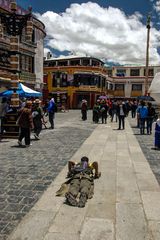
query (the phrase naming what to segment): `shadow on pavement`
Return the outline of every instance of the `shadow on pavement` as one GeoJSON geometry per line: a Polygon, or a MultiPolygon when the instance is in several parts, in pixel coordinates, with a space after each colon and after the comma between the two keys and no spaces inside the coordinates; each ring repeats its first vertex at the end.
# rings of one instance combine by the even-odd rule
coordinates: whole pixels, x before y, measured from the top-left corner
{"type": "Polygon", "coordinates": [[[150,148],[153,150],[160,151],[160,148],[158,148],[152,147],[154,148],[150,148]]]}
{"type": "Polygon", "coordinates": [[[26,148],[26,146],[24,145],[20,146],[18,145],[14,145],[10,147],[13,148],[26,148]]]}

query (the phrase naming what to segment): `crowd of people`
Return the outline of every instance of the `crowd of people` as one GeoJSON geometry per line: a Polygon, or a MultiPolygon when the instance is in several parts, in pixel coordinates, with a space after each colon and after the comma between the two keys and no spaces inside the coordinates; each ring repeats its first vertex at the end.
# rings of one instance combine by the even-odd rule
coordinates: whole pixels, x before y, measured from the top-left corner
{"type": "Polygon", "coordinates": [[[137,102],[135,101],[131,101],[133,102],[119,100],[101,99],[97,99],[93,107],[93,121],[94,123],[98,123],[101,122],[102,124],[106,124],[107,122],[107,118],[110,118],[111,123],[112,122],[115,120],[117,123],[118,121],[118,130],[125,129],[125,117],[129,115],[130,110],[133,118],[136,116],[137,102]]]}
{"type": "MultiPolygon", "coordinates": [[[[47,128],[45,119],[48,115],[48,120],[50,124],[50,129],[54,129],[54,124],[55,112],[57,112],[57,107],[54,98],[50,98],[43,106],[40,99],[21,99],[19,109],[16,109],[17,113],[17,118],[16,125],[19,126],[19,133],[18,142],[19,146],[23,146],[22,140],[24,139],[25,145],[28,148],[31,144],[31,132],[33,132],[36,140],[40,140],[40,135],[42,128],[43,125],[47,128]]],[[[5,130],[4,124],[5,125],[6,114],[13,111],[13,110],[10,106],[9,102],[7,98],[2,98],[2,102],[0,106],[0,116],[1,122],[0,127],[1,125],[1,136],[2,136],[5,130]]]]}
{"type": "MultiPolygon", "coordinates": [[[[107,121],[113,122],[113,121],[117,122],[117,130],[121,130],[125,129],[125,119],[130,113],[132,118],[135,118],[137,122],[136,124],[139,129],[141,135],[148,134],[148,135],[152,134],[153,121],[156,121],[155,130],[155,147],[159,149],[160,147],[160,119],[158,118],[154,107],[153,107],[151,102],[139,101],[135,100],[131,101],[125,100],[125,101],[114,99],[98,98],[93,106],[93,110],[92,119],[94,123],[98,123],[107,124],[107,121]]],[[[21,99],[20,107],[18,110],[18,115],[17,124],[20,130],[19,133],[18,143],[21,147],[23,138],[25,142],[25,146],[30,146],[30,136],[32,131],[36,140],[40,140],[40,134],[43,126],[47,128],[45,120],[47,115],[50,125],[50,129],[54,129],[54,124],[55,112],[57,112],[57,107],[53,97],[51,97],[46,103],[42,105],[41,99],[21,99]]],[[[3,126],[5,122],[5,117],[6,113],[11,111],[8,100],[4,97],[2,101],[0,106],[1,136],[5,130],[3,126]]],[[[87,116],[88,104],[84,98],[82,101],[81,108],[82,120],[85,121],[87,120],[87,116]]]]}
{"type": "MultiPolygon", "coordinates": [[[[160,120],[157,115],[156,111],[151,102],[143,101],[144,100],[136,101],[138,100],[128,101],[129,100],[124,101],[115,99],[111,100],[112,99],[108,99],[104,98],[98,98],[95,103],[93,107],[93,112],[92,119],[94,123],[98,123],[107,124],[107,119],[110,119],[110,122],[114,122],[113,121],[117,122],[118,126],[117,130],[125,129],[125,118],[131,113],[131,117],[136,119],[136,125],[141,135],[147,134],[148,135],[152,134],[153,122],[155,122],[155,147],[156,149],[160,149],[160,120]]],[[[82,106],[81,110],[82,116],[82,120],[87,120],[87,102],[84,98],[82,101],[82,106]]]]}

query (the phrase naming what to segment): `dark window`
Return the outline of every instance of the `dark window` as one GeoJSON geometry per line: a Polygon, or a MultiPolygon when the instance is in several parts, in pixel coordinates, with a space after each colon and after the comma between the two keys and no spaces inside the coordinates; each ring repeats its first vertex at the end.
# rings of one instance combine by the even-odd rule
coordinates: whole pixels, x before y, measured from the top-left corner
{"type": "Polygon", "coordinates": [[[67,61],[59,61],[58,64],[58,66],[67,66],[68,65],[67,61]]]}
{"type": "Polygon", "coordinates": [[[124,90],[124,84],[115,84],[115,90],[124,90]]]}
{"type": "Polygon", "coordinates": [[[90,64],[90,60],[88,59],[83,59],[82,61],[82,65],[85,66],[89,66],[90,64]]]}
{"type": "MultiPolygon", "coordinates": [[[[154,70],[152,69],[148,69],[148,76],[154,76],[154,70]]],[[[144,77],[146,74],[146,69],[144,69],[144,77]]]]}
{"type": "Polygon", "coordinates": [[[80,65],[80,60],[70,60],[70,65],[73,66],[80,65]]]}
{"type": "Polygon", "coordinates": [[[20,69],[23,71],[27,72],[34,73],[34,57],[25,55],[21,55],[20,58],[20,69]]]}
{"type": "Polygon", "coordinates": [[[33,29],[32,34],[32,42],[35,43],[35,29],[33,29]]]}
{"type": "Polygon", "coordinates": [[[76,73],[78,74],[74,74],[74,78],[73,85],[76,86],[85,85],[92,86],[96,86],[100,87],[100,76],[95,75],[91,74],[80,74],[76,73]]]}
{"type": "Polygon", "coordinates": [[[140,69],[131,69],[130,72],[130,76],[140,76],[140,69]]]}
{"type": "Polygon", "coordinates": [[[62,87],[66,87],[67,85],[67,74],[65,73],[61,73],[60,78],[61,78],[61,82],[60,86],[62,87]]]}
{"type": "Polygon", "coordinates": [[[142,84],[132,84],[132,91],[142,91],[142,84]]]}
{"type": "Polygon", "coordinates": [[[108,76],[111,77],[112,75],[112,70],[108,70],[108,76]]]}
{"type": "Polygon", "coordinates": [[[93,60],[92,61],[92,66],[101,66],[101,63],[99,61],[93,60]]]}
{"type": "Polygon", "coordinates": [[[56,74],[54,72],[52,75],[52,87],[57,87],[57,83],[56,74]]]}
{"type": "Polygon", "coordinates": [[[123,77],[126,75],[126,69],[117,69],[116,76],[123,77]]]}
{"type": "Polygon", "coordinates": [[[49,68],[51,66],[54,66],[52,67],[56,66],[56,61],[52,61],[48,63],[49,68]]]}

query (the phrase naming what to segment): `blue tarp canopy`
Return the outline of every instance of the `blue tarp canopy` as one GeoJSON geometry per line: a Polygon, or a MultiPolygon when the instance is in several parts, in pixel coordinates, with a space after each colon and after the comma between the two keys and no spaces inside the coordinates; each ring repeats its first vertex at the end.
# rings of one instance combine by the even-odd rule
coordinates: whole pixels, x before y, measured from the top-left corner
{"type": "MultiPolygon", "coordinates": [[[[18,90],[17,88],[16,93],[18,93],[20,97],[41,97],[42,95],[42,93],[31,89],[27,87],[21,83],[18,84],[18,90]]],[[[5,91],[0,93],[0,97],[10,97],[12,95],[14,91],[12,90],[7,90],[5,91]]]]}

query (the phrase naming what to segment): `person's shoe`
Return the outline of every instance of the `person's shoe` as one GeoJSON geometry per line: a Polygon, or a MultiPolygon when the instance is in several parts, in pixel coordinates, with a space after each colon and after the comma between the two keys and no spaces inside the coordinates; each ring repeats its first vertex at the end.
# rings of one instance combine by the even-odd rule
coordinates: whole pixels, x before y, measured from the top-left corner
{"type": "Polygon", "coordinates": [[[25,145],[25,147],[29,147],[33,145],[31,144],[27,145],[25,145]]]}
{"type": "Polygon", "coordinates": [[[79,202],[78,203],[78,207],[82,208],[86,206],[85,205],[87,201],[87,197],[85,193],[81,193],[79,202]]]}
{"type": "Polygon", "coordinates": [[[39,136],[35,134],[34,135],[34,136],[36,140],[40,140],[39,136]]]}
{"type": "Polygon", "coordinates": [[[18,145],[21,146],[22,146],[22,141],[18,140],[18,145]]]}
{"type": "Polygon", "coordinates": [[[102,177],[101,176],[101,172],[98,172],[98,174],[95,174],[95,179],[98,178],[102,177]]]}
{"type": "Polygon", "coordinates": [[[76,199],[71,193],[67,192],[65,195],[67,203],[72,206],[77,206],[77,200],[76,199]]]}

